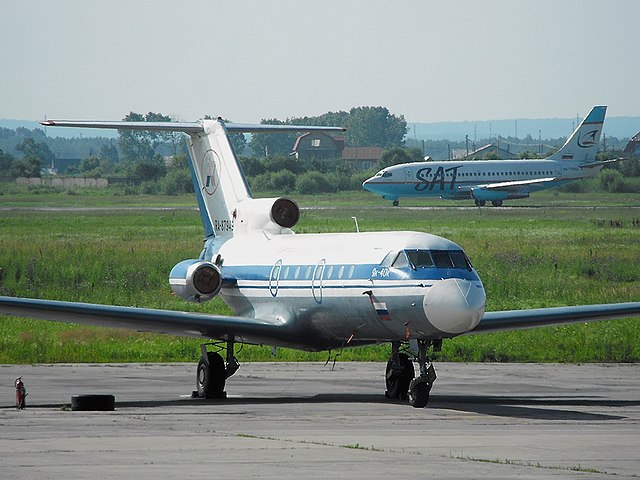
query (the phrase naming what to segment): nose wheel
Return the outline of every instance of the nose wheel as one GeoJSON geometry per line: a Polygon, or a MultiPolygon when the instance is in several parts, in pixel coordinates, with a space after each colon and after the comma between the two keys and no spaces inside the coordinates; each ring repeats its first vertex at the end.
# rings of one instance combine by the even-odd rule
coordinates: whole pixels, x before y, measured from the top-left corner
{"type": "Polygon", "coordinates": [[[431,389],[436,378],[437,378],[433,364],[430,364],[426,369],[426,373],[414,378],[409,385],[408,397],[410,405],[416,408],[425,408],[428,402],[431,389]]]}
{"type": "Polygon", "coordinates": [[[433,346],[437,352],[441,347],[441,340],[417,340],[417,351],[416,360],[419,365],[420,375],[414,378],[415,374],[413,363],[407,354],[400,352],[401,342],[392,342],[392,354],[387,364],[386,371],[386,388],[385,397],[391,399],[409,400],[410,405],[416,408],[423,408],[427,405],[431,389],[437,377],[433,364],[427,354],[428,349],[433,346]]]}
{"type": "Polygon", "coordinates": [[[423,408],[427,405],[432,386],[437,377],[433,364],[427,354],[428,349],[433,345],[435,350],[441,348],[441,341],[423,340],[417,340],[418,348],[417,360],[420,368],[420,375],[412,380],[410,384],[408,393],[409,399],[409,403],[416,408],[423,408]]]}
{"type": "Polygon", "coordinates": [[[386,387],[385,398],[405,400],[408,398],[408,392],[411,381],[414,379],[415,373],[413,364],[406,353],[398,353],[399,344],[392,355],[387,364],[386,373],[386,387]]]}

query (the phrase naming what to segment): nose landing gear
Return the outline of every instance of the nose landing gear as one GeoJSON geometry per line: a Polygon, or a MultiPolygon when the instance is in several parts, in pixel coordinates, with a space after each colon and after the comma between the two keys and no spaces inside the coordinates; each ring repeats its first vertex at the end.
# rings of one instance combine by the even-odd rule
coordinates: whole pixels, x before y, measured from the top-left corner
{"type": "Polygon", "coordinates": [[[400,352],[401,342],[392,342],[392,354],[387,364],[386,373],[386,385],[387,389],[385,393],[386,398],[393,399],[408,400],[411,405],[416,408],[422,408],[427,405],[432,386],[437,377],[433,364],[427,354],[428,349],[433,346],[434,351],[440,351],[442,340],[417,340],[417,351],[416,360],[419,365],[419,376],[414,378],[415,372],[413,364],[408,355],[400,352]]]}
{"type": "Polygon", "coordinates": [[[417,359],[420,369],[420,375],[412,380],[409,386],[409,403],[416,408],[423,408],[427,405],[431,388],[437,377],[433,364],[427,354],[427,351],[433,344],[434,348],[441,346],[441,340],[438,345],[430,340],[418,340],[418,352],[417,359]]]}

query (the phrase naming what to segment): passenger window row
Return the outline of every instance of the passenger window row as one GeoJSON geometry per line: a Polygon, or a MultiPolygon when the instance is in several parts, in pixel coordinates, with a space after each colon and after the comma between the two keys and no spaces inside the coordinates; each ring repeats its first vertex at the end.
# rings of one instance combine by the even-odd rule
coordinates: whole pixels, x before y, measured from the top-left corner
{"type": "Polygon", "coordinates": [[[281,271],[280,280],[310,280],[313,276],[317,279],[352,279],[355,271],[355,265],[327,265],[319,264],[317,265],[311,265],[283,266],[281,271]]]}

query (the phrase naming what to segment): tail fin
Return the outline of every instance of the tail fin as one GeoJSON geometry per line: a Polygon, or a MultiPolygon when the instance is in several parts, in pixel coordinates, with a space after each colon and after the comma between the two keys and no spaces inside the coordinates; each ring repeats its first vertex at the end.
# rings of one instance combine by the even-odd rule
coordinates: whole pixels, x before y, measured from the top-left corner
{"type": "Polygon", "coordinates": [[[225,236],[233,235],[236,210],[239,203],[251,198],[249,187],[239,165],[229,140],[224,123],[220,120],[204,120],[198,123],[203,127],[202,132],[190,133],[188,147],[194,182],[194,186],[206,235],[225,236]]]}
{"type": "Polygon", "coordinates": [[[580,124],[559,150],[548,158],[550,160],[567,160],[578,161],[581,163],[590,163],[595,161],[599,143],[600,136],[604,122],[607,106],[594,106],[588,115],[580,124]]]}
{"type": "Polygon", "coordinates": [[[277,125],[227,124],[220,118],[216,120],[202,120],[198,122],[177,123],[169,122],[114,122],[49,120],[41,123],[47,126],[59,126],[114,129],[123,130],[175,131],[187,133],[190,138],[188,143],[189,159],[196,194],[206,236],[232,236],[236,232],[243,232],[267,229],[270,222],[278,229],[289,229],[292,218],[297,215],[295,203],[287,199],[253,199],[248,185],[229,140],[228,132],[279,132],[320,131],[344,131],[344,128],[277,125]]]}

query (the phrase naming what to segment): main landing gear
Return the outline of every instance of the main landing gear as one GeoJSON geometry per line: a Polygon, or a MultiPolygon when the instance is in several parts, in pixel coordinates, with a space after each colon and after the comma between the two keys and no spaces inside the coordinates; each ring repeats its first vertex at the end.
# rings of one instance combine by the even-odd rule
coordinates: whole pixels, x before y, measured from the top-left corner
{"type": "Polygon", "coordinates": [[[427,354],[428,349],[433,346],[435,351],[439,351],[441,347],[441,340],[417,340],[417,351],[416,360],[419,364],[420,374],[416,378],[413,363],[406,353],[400,352],[401,342],[392,342],[392,354],[387,364],[386,371],[386,397],[391,399],[408,400],[413,407],[422,408],[427,405],[431,388],[437,376],[433,365],[427,354]]]}
{"type": "Polygon", "coordinates": [[[221,342],[206,344],[201,345],[202,356],[198,364],[197,370],[196,383],[197,390],[193,392],[192,397],[196,397],[210,399],[219,399],[226,398],[226,393],[224,390],[226,379],[233,375],[241,365],[234,356],[234,339],[226,341],[226,346],[221,342]],[[218,351],[207,352],[207,345],[214,345],[218,351]],[[226,349],[226,362],[218,352],[226,349]]]}
{"type": "MultiPolygon", "coordinates": [[[[503,202],[502,200],[495,200],[491,201],[492,206],[497,207],[498,207],[502,206],[503,202]]],[[[486,205],[486,201],[484,200],[477,200],[476,198],[475,203],[475,205],[479,207],[482,207],[486,205]]]]}

